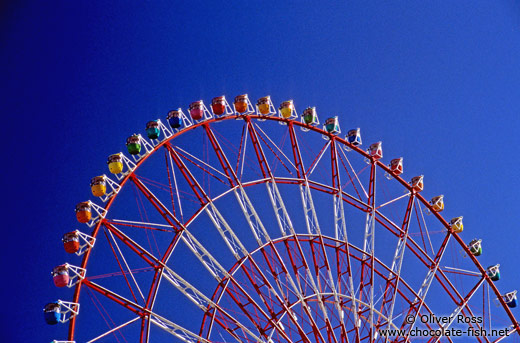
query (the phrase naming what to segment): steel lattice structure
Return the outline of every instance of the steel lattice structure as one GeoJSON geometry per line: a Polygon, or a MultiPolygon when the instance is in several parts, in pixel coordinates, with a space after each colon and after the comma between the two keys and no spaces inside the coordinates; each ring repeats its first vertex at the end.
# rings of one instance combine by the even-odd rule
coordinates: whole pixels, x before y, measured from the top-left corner
{"type": "MultiPolygon", "coordinates": [[[[403,180],[401,171],[382,162],[382,151],[364,150],[339,135],[339,128],[333,131],[277,114],[263,115],[253,109],[239,114],[227,104],[227,115],[216,116],[204,107],[204,117],[176,131],[159,122],[162,136],[154,140],[139,138],[144,150],[132,160],[124,157],[125,170],[117,176],[118,181],[106,178],[113,191],[105,196],[103,205],[90,204],[95,217],[86,223],[93,231],[82,235],[82,258],[78,263],[71,304],[78,304],[69,317],[68,341],[134,341],[235,342],[454,342],[456,337],[382,336],[380,329],[449,329],[452,325],[477,330],[503,327],[520,334],[520,328],[504,297],[467,243],[466,232],[460,234],[421,193],[423,185],[403,180]],[[440,315],[452,318],[482,318],[478,323],[437,323],[420,319],[440,315]],[[500,307],[491,308],[495,300],[500,307]]],[[[509,337],[464,337],[479,342],[497,342],[509,337]]]]}

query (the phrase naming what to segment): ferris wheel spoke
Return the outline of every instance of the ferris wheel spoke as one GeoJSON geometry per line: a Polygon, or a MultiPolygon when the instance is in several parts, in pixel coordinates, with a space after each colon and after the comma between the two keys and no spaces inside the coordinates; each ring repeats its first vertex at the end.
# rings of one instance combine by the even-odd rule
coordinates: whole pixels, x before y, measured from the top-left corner
{"type": "Polygon", "coordinates": [[[87,343],[92,343],[97,341],[125,327],[142,318],[138,317],[136,317],[104,333],[86,342],[87,343]]]}
{"type": "MultiPolygon", "coordinates": [[[[295,170],[297,169],[292,160],[279,148],[277,144],[273,142],[273,141],[265,131],[261,129],[261,128],[256,122],[255,124],[256,130],[260,131],[278,151],[285,159],[294,169],[295,170]]],[[[276,157],[278,155],[273,152],[273,153],[275,156],[276,157]]],[[[278,158],[282,164],[284,163],[278,158]]]]}
{"type": "Polygon", "coordinates": [[[338,240],[348,242],[347,235],[345,213],[344,215],[343,202],[341,188],[341,182],[337,160],[337,143],[335,139],[331,139],[331,158],[332,186],[334,190],[333,195],[334,220],[335,226],[335,238],[338,240]]]}
{"type": "MultiPolygon", "coordinates": [[[[324,260],[327,271],[328,283],[335,292],[334,282],[323,245],[323,242],[319,225],[311,193],[306,171],[304,167],[298,142],[292,123],[287,124],[293,152],[294,164],[297,168],[297,176],[304,181],[298,185],[302,202],[307,230],[310,235],[319,236],[320,244],[323,250],[324,256],[324,260]]],[[[319,295],[318,303],[328,328],[333,335],[333,330],[330,323],[326,309],[319,295]]],[[[312,287],[317,295],[321,293],[315,282],[314,277],[310,271],[308,265],[305,261],[307,275],[312,287]]],[[[320,282],[320,275],[317,268],[316,271],[316,277],[320,282]]],[[[330,142],[328,142],[322,151],[319,156],[322,156],[323,152],[330,142]]],[[[296,235],[294,239],[298,242],[296,235]]],[[[341,312],[338,313],[341,319],[341,312]]],[[[302,257],[304,261],[304,256],[302,252],[302,257]]],[[[301,246],[299,246],[299,250],[301,251],[301,246]]]]}
{"type": "Polygon", "coordinates": [[[316,156],[314,160],[309,167],[305,174],[308,179],[314,171],[317,166],[321,160],[331,143],[331,140],[328,140],[326,144],[322,147],[321,151],[316,156]]]}
{"type": "MultiPolygon", "coordinates": [[[[315,287],[320,290],[318,294],[322,294],[327,291],[327,287],[333,295],[334,299],[334,306],[340,322],[341,332],[346,332],[342,318],[342,311],[339,300],[338,294],[335,287],[335,283],[332,278],[332,274],[325,248],[324,249],[323,238],[320,234],[317,238],[309,241],[313,255],[314,269],[318,283],[315,287]],[[320,270],[325,269],[326,276],[324,278],[320,270]],[[315,240],[318,240],[318,244],[314,244],[315,240]],[[314,245],[318,245],[317,249],[314,249],[314,245]]],[[[334,340],[337,341],[334,334],[331,321],[328,315],[323,317],[334,340]]],[[[322,307],[326,308],[324,302],[322,307]]]]}
{"type": "Polygon", "coordinates": [[[273,174],[258,139],[258,135],[249,117],[246,117],[247,128],[246,132],[248,132],[255,151],[262,175],[265,178],[272,176],[273,174]]]}
{"type": "MultiPolygon", "coordinates": [[[[410,307],[408,311],[406,317],[412,318],[408,316],[413,316],[413,320],[402,321],[401,329],[404,329],[408,332],[414,325],[407,322],[415,323],[415,319],[416,320],[425,301],[425,298],[427,294],[431,284],[439,268],[440,263],[445,252],[447,246],[452,234],[450,231],[448,231],[439,250],[436,255],[432,265],[430,266],[427,274],[418,292],[416,297],[410,307]]],[[[410,339],[408,335],[402,338],[399,337],[394,340],[394,343],[401,342],[406,342],[410,339]]]]}
{"type": "Polygon", "coordinates": [[[377,206],[376,209],[376,210],[380,210],[379,209],[395,202],[404,198],[412,196],[410,192],[408,192],[391,200],[387,201],[387,202],[377,206]]]}
{"type": "Polygon", "coordinates": [[[255,209],[241,184],[239,184],[238,189],[239,190],[235,189],[234,192],[236,198],[239,204],[245,218],[259,246],[261,246],[266,243],[270,241],[270,237],[263,224],[256,210],[255,209]]]}
{"type": "MultiPolygon", "coordinates": [[[[330,269],[324,247],[318,220],[306,172],[305,171],[301,157],[301,154],[297,139],[292,125],[289,125],[289,132],[296,166],[298,166],[298,177],[304,181],[299,184],[300,193],[306,224],[308,234],[320,237],[320,242],[322,249],[323,247],[324,258],[328,271],[327,275],[329,278],[328,282],[332,285],[334,285],[334,281],[331,275],[330,269]]],[[[314,283],[314,277],[312,277],[313,283],[313,287],[317,289],[316,285],[314,283]]],[[[319,282],[319,275],[315,275],[318,279],[319,282]]],[[[330,141],[326,145],[328,148],[330,141]]],[[[309,269],[308,273],[311,274],[309,269]]]]}
{"type": "Polygon", "coordinates": [[[102,223],[111,223],[123,226],[143,229],[150,230],[166,232],[175,233],[175,230],[171,230],[172,225],[161,224],[148,222],[131,221],[129,220],[115,219],[113,218],[109,219],[105,218],[102,223]],[[170,228],[170,229],[165,228],[170,228]]]}
{"type": "Polygon", "coordinates": [[[226,155],[214,133],[208,124],[204,124],[203,127],[215,153],[223,169],[225,174],[223,174],[228,180],[231,187],[234,187],[234,185],[239,183],[238,177],[235,171],[231,165],[230,166],[229,160],[226,155]]]}
{"type": "MultiPolygon", "coordinates": [[[[405,251],[408,238],[410,220],[414,203],[415,194],[411,194],[406,209],[401,230],[403,233],[399,235],[399,238],[390,269],[391,270],[387,280],[383,294],[383,300],[379,312],[384,313],[387,305],[390,304],[387,313],[387,317],[389,318],[388,325],[389,327],[392,323],[393,313],[398,290],[401,271],[405,251]]],[[[382,318],[380,317],[377,322],[379,326],[382,318]]]]}
{"type": "MultiPolygon", "coordinates": [[[[158,326],[164,329],[171,334],[183,340],[183,341],[192,343],[199,342],[211,343],[209,341],[201,337],[165,318],[155,313],[149,309],[141,306],[91,281],[85,279],[83,282],[84,285],[114,301],[139,316],[138,319],[144,316],[148,316],[150,321],[154,322],[154,324],[161,323],[163,324],[158,326]]],[[[132,320],[117,328],[119,329],[129,324],[134,320],[132,320]]],[[[101,335],[94,340],[90,341],[92,342],[102,337],[101,335]]],[[[110,330],[114,332],[114,329],[110,330]]]]}
{"type": "Polygon", "coordinates": [[[143,183],[134,173],[130,175],[132,181],[153,206],[171,227],[177,232],[181,229],[181,223],[169,210],[143,183]]]}
{"type": "Polygon", "coordinates": [[[239,308],[246,308],[250,305],[254,306],[254,311],[258,311],[264,316],[266,321],[270,323],[274,329],[278,330],[281,336],[287,336],[277,324],[277,319],[271,298],[271,294],[275,296],[278,307],[283,308],[285,304],[273,287],[249,255],[257,272],[251,276],[248,272],[246,274],[258,295],[261,299],[265,307],[269,310],[271,317],[257,304],[237,280],[222,267],[218,262],[196,239],[188,230],[185,230],[182,238],[195,255],[214,277],[219,283],[228,278],[233,285],[233,289],[226,287],[225,290],[230,293],[231,297],[235,300],[239,308]],[[258,284],[253,277],[254,275],[263,284],[258,284]],[[247,303],[240,302],[240,297],[245,298],[247,303]],[[267,288],[267,294],[262,293],[263,288],[267,288]]]}
{"type": "Polygon", "coordinates": [[[223,181],[219,178],[218,178],[213,174],[209,173],[209,169],[210,169],[216,173],[220,174],[223,177],[227,179],[229,176],[221,171],[217,169],[213,166],[200,159],[181,148],[177,146],[176,149],[179,152],[183,155],[185,159],[190,161],[190,162],[198,167],[210,175],[214,177],[220,181],[223,181]],[[197,165],[192,161],[194,160],[200,163],[202,165],[197,165]],[[205,167],[207,168],[203,168],[203,166],[205,167]]]}
{"type": "Polygon", "coordinates": [[[121,265],[118,258],[116,252],[113,250],[112,241],[123,261],[125,266],[128,273],[131,277],[140,295],[143,302],[146,302],[145,298],[142,291],[137,282],[132,271],[129,266],[111,231],[104,230],[105,235],[113,251],[117,261],[121,269],[121,271],[136,302],[137,302],[135,295],[131,286],[126,277],[126,274],[121,265]],[[112,239],[111,243],[109,237],[110,235],[111,240],[112,239]],[[108,231],[109,235],[106,232],[108,231]]]}
{"type": "MultiPolygon", "coordinates": [[[[155,267],[163,268],[163,277],[179,290],[183,294],[203,311],[206,311],[208,307],[213,307],[219,310],[227,320],[230,320],[247,332],[246,328],[235,319],[224,311],[196,288],[190,284],[172,270],[163,262],[145,249],[140,246],[113,225],[108,224],[107,226],[111,232],[112,232],[122,240],[146,261],[155,267]]],[[[206,250],[206,255],[204,256],[206,259],[210,258],[212,263],[217,263],[206,250]]],[[[205,266],[209,269],[211,269],[210,264],[205,262],[205,266]]],[[[222,271],[223,267],[220,267],[220,273],[226,273],[228,272],[222,271]]],[[[192,248],[195,241],[191,240],[192,245],[187,245],[192,248]]],[[[185,230],[182,234],[186,234],[189,230],[185,230]]]]}
{"type": "MultiPolygon", "coordinates": [[[[265,157],[263,150],[257,139],[257,134],[253,126],[248,121],[250,134],[257,157],[264,177],[274,177],[265,157]]],[[[276,205],[277,202],[281,204],[282,212],[285,210],[281,196],[275,200],[274,195],[280,196],[274,181],[273,183],[273,192],[269,192],[271,195],[271,201],[275,210],[280,227],[283,233],[285,229],[282,225],[281,227],[282,219],[290,224],[290,219],[285,220],[289,216],[280,216],[279,211],[276,205]]],[[[326,309],[320,297],[319,298],[319,303],[327,326],[327,330],[336,342],[337,340],[334,336],[333,330],[328,317],[326,309]]],[[[311,286],[318,295],[320,293],[308,266],[305,262],[306,266],[307,279],[311,281],[311,286]]],[[[314,207],[313,207],[308,210],[313,212],[313,222],[314,231],[321,236],[314,207]]],[[[335,291],[334,286],[334,282],[331,277],[330,266],[326,263],[329,279],[329,281],[325,283],[333,286],[332,287],[335,291]]],[[[312,203],[312,199],[310,196],[310,190],[307,183],[306,191],[307,189],[308,194],[305,198],[307,203],[312,203]]],[[[316,276],[319,282],[319,273],[316,273],[316,276]]],[[[294,134],[293,128],[288,129],[294,134]]],[[[290,230],[294,231],[291,224],[290,230]]],[[[297,289],[296,291],[300,294],[302,293],[297,289]]],[[[320,242],[323,247],[323,243],[321,240],[320,242]]],[[[326,260],[326,255],[324,255],[324,259],[326,260]]]]}
{"type": "Polygon", "coordinates": [[[344,335],[348,343],[348,338],[344,325],[344,321],[342,317],[344,313],[338,298],[338,293],[341,294],[341,287],[343,275],[346,273],[348,278],[347,289],[351,296],[352,312],[354,315],[354,326],[357,338],[359,336],[359,332],[357,312],[357,303],[355,299],[355,292],[351,268],[350,253],[349,244],[346,226],[346,221],[343,203],[343,197],[341,189],[341,180],[339,171],[337,150],[338,148],[336,139],[332,138],[331,141],[331,160],[332,182],[332,186],[335,190],[333,197],[334,220],[335,230],[335,238],[340,241],[345,250],[347,258],[347,264],[346,269],[343,273],[342,263],[341,262],[343,259],[339,257],[339,247],[335,248],[336,253],[337,267],[337,282],[339,290],[334,292],[336,299],[336,305],[340,314],[341,323],[342,327],[345,331],[344,335]]]}
{"type": "Polygon", "coordinates": [[[288,231],[295,235],[294,228],[286,207],[285,206],[283,199],[280,193],[275,179],[273,177],[268,181],[266,183],[266,188],[267,188],[271,204],[273,208],[280,231],[282,236],[286,236],[288,231]]]}
{"type": "MultiPolygon", "coordinates": [[[[481,277],[474,287],[473,287],[463,299],[461,303],[453,310],[449,317],[450,318],[447,323],[442,326],[444,329],[448,329],[454,321],[453,319],[456,317],[467,307],[468,303],[474,295],[480,288],[485,280],[485,278],[481,277]]],[[[435,338],[430,339],[429,343],[435,343],[439,341],[441,337],[435,338]]],[[[472,323],[468,323],[469,326],[473,326],[472,323]]],[[[488,338],[485,340],[489,342],[488,338]]]]}
{"type": "MultiPolygon", "coordinates": [[[[435,256],[431,257],[409,234],[408,236],[406,245],[420,261],[426,265],[433,264],[435,256]]],[[[376,221],[387,229],[393,234],[397,237],[404,235],[404,232],[399,225],[398,225],[378,211],[376,211],[376,221]]]]}
{"type": "Polygon", "coordinates": [[[306,222],[307,230],[309,234],[314,235],[321,234],[317,217],[311,194],[308,178],[302,161],[300,148],[292,125],[289,125],[289,131],[295,163],[298,168],[297,171],[298,176],[303,182],[299,184],[300,193],[306,222]]]}
{"type": "MultiPolygon", "coordinates": [[[[206,314],[210,308],[214,308],[221,316],[221,320],[227,321],[223,324],[224,329],[230,329],[229,325],[225,324],[227,322],[231,323],[248,335],[257,341],[262,341],[257,335],[217,304],[210,299],[194,286],[185,280],[177,273],[160,261],[155,261],[160,263],[163,269],[163,277],[189,300],[202,310],[206,314]]],[[[261,334],[261,328],[257,325],[255,325],[258,332],[261,334]]],[[[218,316],[214,313],[213,311],[213,316],[218,316]]],[[[252,324],[256,324],[254,320],[252,324]]],[[[223,323],[222,321],[218,323],[223,323]]]]}
{"type": "MultiPolygon", "coordinates": [[[[426,221],[424,217],[424,211],[419,200],[417,199],[416,198],[417,203],[417,207],[421,215],[422,223],[423,223],[426,234],[429,244],[432,254],[434,252],[433,245],[430,236],[428,228],[426,221]]],[[[425,251],[427,251],[426,247],[425,246],[425,251]]],[[[421,231],[421,236],[422,234],[422,229],[421,231]]]]}
{"type": "MultiPolygon", "coordinates": [[[[173,149],[171,149],[172,156],[186,178],[196,191],[200,198],[209,203],[207,207],[207,212],[210,218],[234,255],[239,261],[242,257],[250,255],[247,250],[240,241],[213,202],[200,186],[173,149]]],[[[212,144],[220,157],[221,162],[226,173],[229,173],[229,179],[231,184],[238,183],[238,190],[234,188],[235,194],[247,219],[254,233],[257,237],[258,244],[262,245],[262,241],[258,237],[259,233],[263,235],[266,241],[270,240],[264,227],[261,221],[243,188],[240,182],[232,170],[225,155],[220,155],[218,143],[212,133],[208,129],[207,133],[212,144]]],[[[285,336],[289,340],[285,333],[272,320],[250,296],[242,290],[242,294],[246,299],[248,304],[253,305],[256,310],[260,311],[268,322],[278,331],[281,336],[285,336]]],[[[268,309],[269,308],[264,295],[260,292],[259,295],[268,309]]],[[[242,309],[246,307],[243,303],[238,302],[238,306],[242,309]]],[[[240,286],[234,281],[235,286],[240,289],[240,286]]],[[[256,325],[254,318],[249,319],[256,325]]],[[[269,287],[274,293],[274,288],[269,287]]],[[[234,297],[235,301],[239,298],[234,297]]],[[[247,310],[244,314],[248,315],[247,310]]]]}
{"type": "MultiPolygon", "coordinates": [[[[206,124],[204,127],[217,156],[227,176],[232,187],[238,184],[238,191],[235,187],[234,191],[235,195],[245,217],[259,245],[261,246],[271,240],[255,209],[245,191],[241,182],[233,170],[229,162],[218,141],[209,127],[206,124]]],[[[260,162],[261,167],[272,179],[272,174],[261,148],[258,143],[257,139],[252,138],[253,143],[258,156],[258,161],[264,161],[265,163],[260,162]]],[[[273,188],[275,194],[280,195],[274,183],[273,188]]],[[[256,133],[252,131],[251,136],[256,138],[256,133]]],[[[250,126],[250,122],[248,122],[248,127],[250,126]]]]}
{"type": "Polygon", "coordinates": [[[211,343],[211,342],[191,332],[172,322],[153,314],[151,314],[150,322],[154,324],[160,328],[166,331],[185,342],[190,343],[197,343],[202,342],[207,343],[211,343]]]}
{"type": "Polygon", "coordinates": [[[234,172],[226,156],[222,150],[216,138],[210,128],[206,125],[204,127],[207,135],[224,171],[230,183],[231,187],[238,185],[238,189],[234,187],[234,193],[246,220],[259,246],[271,240],[261,220],[236,174],[234,172]]]}
{"type": "Polygon", "coordinates": [[[498,337],[494,340],[493,339],[492,343],[497,343],[510,336],[515,331],[520,334],[518,321],[515,326],[515,324],[513,324],[511,325],[506,328],[508,330],[507,333],[498,337]]]}
{"type": "Polygon", "coordinates": [[[364,301],[369,304],[368,309],[364,308],[358,312],[361,317],[365,312],[369,311],[368,319],[363,326],[368,328],[368,334],[369,342],[373,342],[375,333],[374,326],[374,268],[375,232],[376,212],[375,208],[376,184],[376,166],[375,161],[372,161],[370,167],[370,176],[368,196],[367,202],[370,207],[366,215],[365,230],[363,248],[364,253],[363,254],[361,266],[361,273],[359,291],[359,297],[360,301],[364,301]],[[369,287],[367,296],[364,288],[369,287]]]}
{"type": "Polygon", "coordinates": [[[298,142],[295,132],[294,125],[292,122],[289,122],[288,127],[291,144],[293,153],[294,164],[296,167],[297,175],[299,179],[303,178],[305,174],[305,170],[303,164],[301,153],[298,142]]]}
{"type": "MultiPolygon", "coordinates": [[[[270,294],[273,294],[277,300],[278,306],[287,310],[285,303],[281,298],[281,297],[267,279],[256,262],[244,248],[243,248],[242,252],[250,261],[253,267],[253,270],[251,270],[246,274],[251,284],[255,285],[255,289],[257,293],[263,301],[265,306],[269,309],[273,306],[268,304],[268,299],[270,298],[270,294]],[[249,274],[257,275],[257,278],[263,283],[260,285],[256,285],[256,280],[249,274]],[[267,286],[269,292],[265,295],[260,291],[263,287],[261,286],[267,286]]],[[[240,242],[220,213],[214,208],[216,212],[215,217],[218,217],[218,222],[224,226],[235,238],[239,245],[243,247],[240,242]]],[[[283,337],[285,334],[269,317],[262,311],[268,322],[280,332],[283,337]]],[[[253,303],[255,302],[248,298],[248,303],[253,303]]],[[[291,318],[294,324],[298,327],[300,326],[291,318]]],[[[218,225],[219,231],[222,230],[221,225],[218,225]]],[[[241,256],[237,256],[237,260],[241,260],[241,256]]],[[[299,331],[303,332],[300,327],[299,331]]]]}
{"type": "MultiPolygon", "coordinates": [[[[265,177],[269,177],[270,181],[266,181],[266,185],[273,209],[275,213],[280,230],[284,237],[286,234],[287,230],[296,237],[296,233],[293,226],[282,197],[278,189],[277,184],[265,157],[263,150],[256,138],[256,133],[251,125],[247,125],[250,127],[252,140],[260,167],[265,177]]],[[[301,286],[297,286],[288,272],[288,270],[283,262],[282,258],[278,255],[277,251],[273,246],[273,251],[275,251],[278,262],[283,266],[283,269],[288,280],[292,287],[293,291],[300,299],[304,299],[301,292],[301,286]]],[[[288,246],[286,244],[286,247],[290,257],[291,256],[291,252],[288,246]]],[[[294,268],[295,275],[298,276],[297,268],[294,268]]],[[[270,244],[272,243],[269,238],[270,244]]]]}
{"type": "MultiPolygon", "coordinates": [[[[457,289],[446,275],[446,273],[439,267],[437,275],[435,276],[438,281],[443,285],[444,289],[446,289],[449,296],[459,307],[452,312],[453,318],[461,312],[465,316],[471,317],[475,317],[474,313],[468,304],[467,304],[476,291],[479,289],[485,279],[481,273],[477,275],[481,277],[479,280],[467,295],[463,296],[457,289]],[[457,314],[453,314],[457,311],[458,310],[457,314]]],[[[464,275],[468,275],[468,272],[460,269],[451,268],[453,273],[455,273],[464,275]]],[[[482,329],[480,323],[467,323],[471,327],[476,326],[478,331],[482,329]]],[[[484,339],[487,342],[489,342],[489,338],[487,336],[478,337],[478,340],[484,339]]],[[[470,275],[474,276],[474,273],[470,273],[470,275]]]]}
{"type": "Polygon", "coordinates": [[[220,212],[211,201],[205,209],[207,214],[215,227],[226,244],[230,251],[237,260],[239,260],[248,255],[248,251],[241,242],[232,229],[224,219],[224,218],[220,212]]]}
{"type": "Polygon", "coordinates": [[[196,180],[193,175],[186,166],[175,149],[171,146],[169,142],[166,143],[165,146],[168,151],[170,156],[175,164],[179,169],[184,177],[184,179],[188,182],[189,186],[201,205],[205,205],[209,200],[209,198],[198,182],[196,180]]]}
{"type": "MultiPolygon", "coordinates": [[[[359,186],[360,186],[366,198],[368,198],[368,194],[363,184],[360,180],[358,175],[350,162],[350,161],[346,155],[345,151],[343,149],[339,149],[339,150],[343,156],[355,177],[359,186]]],[[[348,176],[349,176],[350,182],[354,187],[359,198],[361,200],[362,198],[357,189],[351,176],[348,168],[344,165],[342,155],[337,155],[339,156],[345,171],[346,171],[348,176]]],[[[361,173],[365,170],[363,169],[358,173],[361,173]]],[[[345,184],[342,188],[346,186],[345,184]]]]}
{"type": "Polygon", "coordinates": [[[174,166],[173,165],[173,161],[168,149],[164,149],[166,162],[166,166],[169,183],[170,193],[172,205],[173,214],[176,215],[175,203],[173,197],[173,191],[171,183],[170,174],[170,170],[174,183],[174,187],[176,195],[176,198],[179,210],[181,221],[184,221],[182,205],[180,197],[180,193],[178,185],[174,166]]]}
{"type": "Polygon", "coordinates": [[[308,233],[312,235],[316,235],[320,234],[321,230],[320,230],[313,201],[308,181],[305,179],[303,183],[299,186],[302,203],[305,219],[307,230],[308,233]]]}
{"type": "MultiPolygon", "coordinates": [[[[296,247],[297,254],[294,253],[285,240],[286,249],[292,263],[293,271],[296,276],[300,290],[299,294],[306,294],[302,291],[302,282],[310,287],[314,295],[316,295],[318,306],[323,317],[322,319],[325,323],[328,334],[337,342],[328,314],[326,307],[323,301],[323,296],[315,281],[315,277],[319,278],[318,273],[312,274],[310,267],[306,259],[301,243],[296,234],[293,237],[296,247]],[[303,281],[299,271],[302,267],[304,270],[303,281]],[[300,261],[300,266],[295,263],[298,257],[300,261]]],[[[310,320],[312,326],[318,328],[317,330],[321,332],[311,313],[307,305],[303,308],[310,320]]],[[[303,300],[303,296],[302,298],[303,303],[307,304],[307,302],[303,300]]],[[[341,317],[341,312],[337,314],[341,317]]]]}

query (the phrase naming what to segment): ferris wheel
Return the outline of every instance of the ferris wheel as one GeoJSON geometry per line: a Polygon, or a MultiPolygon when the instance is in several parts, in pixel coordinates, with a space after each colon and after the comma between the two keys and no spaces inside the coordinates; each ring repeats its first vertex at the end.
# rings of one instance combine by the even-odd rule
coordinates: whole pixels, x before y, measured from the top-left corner
{"type": "Polygon", "coordinates": [[[337,115],[320,122],[316,108],[308,107],[299,115],[292,100],[282,102],[277,109],[269,96],[258,99],[254,106],[247,94],[237,96],[230,105],[224,96],[214,98],[209,107],[201,100],[192,103],[185,113],[181,108],[169,112],[166,118],[147,122],[144,135],[134,133],[126,141],[127,152],[108,156],[108,168],[90,181],[93,200],[82,201],[75,206],[78,229],[65,233],[62,240],[71,260],[52,270],[55,286],[74,289],[70,301],[59,300],[45,305],[44,318],[48,324],[68,323],[68,338],[56,342],[396,342],[519,341],[520,327],[511,310],[517,306],[516,291],[499,292],[496,283],[501,277],[497,260],[482,266],[484,243],[463,226],[463,217],[456,213],[447,220],[443,218],[444,198],[436,189],[428,197],[427,178],[417,174],[405,179],[403,158],[394,158],[384,164],[382,142],[376,142],[363,149],[360,128],[353,128],[342,133],[337,115]],[[465,331],[462,335],[453,334],[455,329],[465,331]]]}

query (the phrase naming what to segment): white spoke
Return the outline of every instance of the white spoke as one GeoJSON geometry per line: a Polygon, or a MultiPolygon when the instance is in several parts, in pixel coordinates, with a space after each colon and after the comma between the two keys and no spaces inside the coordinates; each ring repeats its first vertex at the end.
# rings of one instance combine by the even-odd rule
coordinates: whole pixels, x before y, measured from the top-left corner
{"type": "Polygon", "coordinates": [[[321,160],[321,159],[329,147],[331,143],[330,139],[322,150],[318,158],[312,167],[312,168],[306,175],[307,179],[311,175],[321,160]]]}
{"type": "Polygon", "coordinates": [[[174,148],[189,156],[194,159],[203,164],[207,167],[220,174],[227,179],[227,175],[223,173],[219,170],[200,159],[187,152],[181,148],[177,146],[174,146],[174,148]]]}
{"type": "MultiPolygon", "coordinates": [[[[167,325],[171,330],[166,330],[170,333],[178,337],[183,336],[187,338],[189,337],[193,339],[186,342],[201,342],[210,343],[209,341],[195,334],[181,326],[148,309],[141,306],[119,295],[112,292],[106,288],[92,282],[89,282],[90,287],[104,295],[111,295],[109,296],[112,300],[116,299],[125,303],[129,307],[136,309],[141,313],[145,314],[149,316],[150,320],[154,319],[163,323],[167,323],[167,325]]],[[[142,317],[137,317],[128,322],[124,323],[124,324],[112,329],[101,336],[99,336],[90,342],[97,340],[116,330],[118,330],[142,317]]]]}
{"type": "Polygon", "coordinates": [[[128,224],[138,225],[142,226],[161,227],[172,229],[171,225],[162,224],[147,222],[132,221],[128,220],[114,219],[110,219],[111,222],[121,223],[128,224]]]}
{"type": "MultiPolygon", "coordinates": [[[[393,314],[400,280],[401,270],[404,258],[404,254],[408,238],[410,220],[413,209],[414,204],[415,196],[412,194],[408,204],[407,211],[406,211],[402,229],[404,231],[404,235],[400,235],[394,255],[391,266],[391,270],[387,280],[394,280],[395,284],[392,286],[391,295],[391,301],[390,306],[387,317],[388,317],[388,327],[392,326],[393,314]]],[[[390,284],[388,282],[387,286],[390,284]]]]}
{"type": "Polygon", "coordinates": [[[381,208],[385,206],[395,202],[403,198],[409,197],[410,196],[410,192],[407,192],[407,193],[400,196],[383,204],[376,207],[376,210],[381,208]]]}
{"type": "Polygon", "coordinates": [[[86,343],[90,343],[95,342],[104,337],[136,321],[142,318],[138,317],[136,317],[104,333],[91,340],[90,340],[86,343]]]}
{"type": "Polygon", "coordinates": [[[248,129],[246,129],[245,132],[243,150],[241,168],[240,175],[239,179],[242,180],[244,169],[245,159],[246,153],[246,149],[248,137],[248,129]]]}
{"type": "MultiPolygon", "coordinates": [[[[443,325],[443,329],[448,329],[455,320],[453,320],[467,305],[473,296],[478,290],[485,280],[486,279],[482,277],[477,284],[463,300],[463,302],[450,314],[448,322],[443,325]]],[[[440,338],[441,337],[438,337],[433,343],[439,342],[440,338]]],[[[471,325],[471,323],[468,324],[471,325]]]]}
{"type": "Polygon", "coordinates": [[[433,246],[431,240],[429,233],[429,232],[424,216],[423,209],[422,209],[419,201],[417,201],[417,205],[419,209],[419,213],[421,214],[422,222],[423,222],[426,233],[428,240],[432,253],[434,252],[433,246]]]}
{"type": "Polygon", "coordinates": [[[478,272],[468,270],[457,268],[452,267],[448,266],[445,266],[441,268],[441,270],[443,269],[457,271],[472,275],[479,276],[483,275],[482,274],[478,272]]]}
{"type": "Polygon", "coordinates": [[[255,125],[256,129],[263,133],[265,137],[269,140],[282,156],[284,156],[287,162],[291,164],[291,166],[295,169],[297,169],[295,165],[293,163],[278,146],[278,145],[274,143],[271,139],[261,128],[256,122],[255,125]]]}
{"type": "Polygon", "coordinates": [[[287,230],[294,232],[294,229],[290,218],[274,178],[272,177],[270,181],[266,182],[266,186],[274,212],[275,212],[278,225],[282,236],[287,236],[287,230]]]}
{"type": "Polygon", "coordinates": [[[139,249],[142,255],[144,255],[152,260],[156,265],[161,266],[163,271],[162,276],[188,299],[198,307],[205,313],[210,309],[214,308],[223,314],[232,321],[236,325],[249,335],[258,341],[262,341],[246,327],[230,315],[219,306],[207,297],[194,286],[182,278],[182,277],[153,255],[119,230],[112,225],[108,227],[110,231],[117,232],[120,236],[125,237],[126,242],[131,244],[139,249]]]}
{"type": "Polygon", "coordinates": [[[358,176],[356,172],[352,166],[343,149],[339,149],[347,162],[355,177],[358,182],[359,185],[362,189],[366,197],[368,198],[368,194],[358,176]]]}
{"type": "Polygon", "coordinates": [[[241,184],[238,185],[238,191],[235,187],[234,193],[242,211],[255,238],[260,247],[271,240],[265,228],[249,198],[246,193],[241,184]]]}
{"type": "Polygon", "coordinates": [[[109,229],[108,231],[109,233],[111,238],[115,245],[127,269],[127,270],[135,284],[138,290],[142,300],[145,302],[145,298],[134,276],[132,271],[129,266],[117,243],[117,242],[113,236],[112,232],[109,229]]]}
{"type": "Polygon", "coordinates": [[[157,326],[166,331],[185,342],[190,343],[197,343],[202,342],[207,343],[211,343],[211,342],[195,334],[190,331],[185,329],[178,325],[159,316],[152,314],[150,317],[150,321],[157,326]]]}
{"type": "Polygon", "coordinates": [[[183,220],[183,215],[182,204],[180,198],[179,188],[178,187],[175,173],[175,169],[173,166],[173,162],[171,157],[170,154],[167,154],[171,169],[174,182],[177,199],[180,213],[181,220],[183,220]]]}

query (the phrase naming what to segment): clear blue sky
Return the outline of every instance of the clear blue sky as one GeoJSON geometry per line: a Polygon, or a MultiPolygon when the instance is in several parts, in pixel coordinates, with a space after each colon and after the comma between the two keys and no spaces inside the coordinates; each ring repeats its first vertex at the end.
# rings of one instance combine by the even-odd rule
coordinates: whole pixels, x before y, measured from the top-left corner
{"type": "Polygon", "coordinates": [[[109,3],[16,1],[0,6],[0,108],[5,125],[2,177],[3,248],[0,253],[4,271],[2,324],[5,341],[36,342],[54,340],[56,329],[45,326],[41,313],[42,305],[61,296],[49,277],[51,268],[66,258],[60,246],[60,236],[75,225],[73,207],[88,195],[88,180],[105,167],[106,156],[123,148],[123,140],[133,132],[142,132],[145,123],[179,106],[185,107],[192,101],[227,94],[229,98],[241,93],[270,94],[278,100],[293,98],[300,108],[311,104],[326,113],[337,113],[344,127],[359,127],[384,143],[389,155],[405,156],[407,175],[425,174],[428,194],[444,193],[449,209],[447,216],[464,215],[466,230],[485,241],[484,264],[501,263],[503,276],[499,288],[505,292],[520,287],[518,221],[518,132],[520,128],[520,5],[514,1],[412,1],[392,3],[384,1],[318,2],[308,1],[266,1],[232,5],[225,2],[150,2],[130,1],[109,3]]]}

